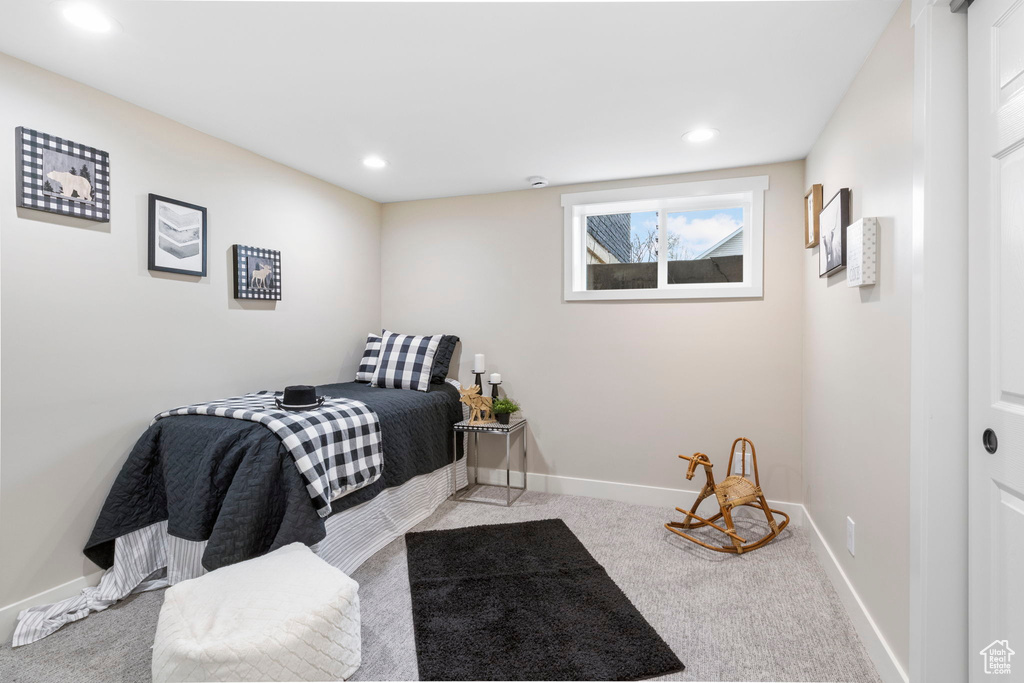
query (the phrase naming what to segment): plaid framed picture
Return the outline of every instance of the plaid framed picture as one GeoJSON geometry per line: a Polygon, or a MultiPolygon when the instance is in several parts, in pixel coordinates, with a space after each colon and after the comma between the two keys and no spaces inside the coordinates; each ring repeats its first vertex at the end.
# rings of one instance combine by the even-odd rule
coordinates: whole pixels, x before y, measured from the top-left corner
{"type": "Polygon", "coordinates": [[[239,299],[262,300],[281,300],[281,253],[277,251],[235,244],[233,248],[234,259],[234,298],[239,299]]]}
{"type": "Polygon", "coordinates": [[[110,174],[108,153],[82,144],[19,126],[15,131],[16,139],[18,182],[17,207],[42,211],[100,222],[108,222],[110,218],[110,174]]]}

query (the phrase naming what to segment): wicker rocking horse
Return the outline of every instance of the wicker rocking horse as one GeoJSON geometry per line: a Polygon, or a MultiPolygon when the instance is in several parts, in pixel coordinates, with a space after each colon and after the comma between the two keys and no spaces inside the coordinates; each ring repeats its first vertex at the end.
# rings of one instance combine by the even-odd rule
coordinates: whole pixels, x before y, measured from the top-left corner
{"type": "Polygon", "coordinates": [[[727,471],[731,472],[737,444],[741,445],[742,466],[740,475],[727,476],[721,483],[716,485],[709,456],[698,452],[691,456],[678,455],[689,462],[686,477],[689,481],[694,477],[697,465],[704,466],[707,482],[689,511],[677,507],[676,510],[687,516],[684,522],[670,522],[665,525],[667,529],[690,541],[714,551],[741,554],[761,547],[775,538],[789,524],[789,514],[769,508],[759,484],[756,453],[752,441],[741,437],[733,442],[727,471]],[[732,518],[732,511],[741,505],[763,510],[771,531],[759,540],[749,542],[737,534],[732,518]],[[713,546],[681,531],[699,528],[709,526],[725,534],[731,541],[730,545],[713,546]],[[716,497],[721,511],[706,520],[695,513],[701,502],[712,495],[716,497]],[[747,480],[746,457],[748,445],[750,450],[754,481],[747,480]],[[782,516],[785,520],[779,525],[772,514],[782,516]],[[725,527],[714,523],[720,519],[724,522],[725,527]]]}

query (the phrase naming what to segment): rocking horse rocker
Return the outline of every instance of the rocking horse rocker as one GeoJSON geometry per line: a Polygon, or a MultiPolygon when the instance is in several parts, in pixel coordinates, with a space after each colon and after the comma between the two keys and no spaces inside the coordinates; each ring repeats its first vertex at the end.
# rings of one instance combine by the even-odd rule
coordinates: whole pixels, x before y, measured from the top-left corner
{"type": "Polygon", "coordinates": [[[752,441],[741,437],[733,442],[727,471],[731,472],[737,444],[741,444],[742,469],[740,475],[729,476],[716,486],[710,460],[706,454],[696,453],[692,456],[679,455],[678,457],[689,461],[686,477],[689,481],[693,478],[698,465],[703,466],[707,477],[706,483],[689,511],[676,507],[677,511],[687,516],[684,522],[670,522],[665,525],[668,530],[690,541],[714,551],[741,554],[761,547],[775,538],[789,523],[789,514],[769,508],[759,484],[756,453],[752,441]],[[759,540],[749,542],[737,534],[732,517],[732,511],[742,505],[763,511],[771,531],[759,540]],[[731,541],[731,545],[713,546],[681,531],[699,528],[709,526],[725,534],[731,541]],[[699,505],[712,494],[716,497],[721,511],[707,519],[696,514],[699,505]],[[746,457],[748,444],[750,449],[754,481],[747,480],[746,457]],[[782,516],[785,520],[779,525],[772,514],[782,516]],[[715,522],[720,519],[726,524],[724,528],[715,522]]]}

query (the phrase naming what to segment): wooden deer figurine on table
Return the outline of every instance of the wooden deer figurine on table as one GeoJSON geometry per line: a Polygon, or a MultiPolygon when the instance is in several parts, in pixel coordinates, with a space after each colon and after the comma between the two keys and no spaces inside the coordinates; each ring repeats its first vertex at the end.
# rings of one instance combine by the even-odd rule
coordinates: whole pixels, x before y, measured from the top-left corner
{"type": "Polygon", "coordinates": [[[460,389],[461,398],[460,401],[468,405],[471,410],[469,425],[475,425],[487,424],[494,421],[491,411],[492,402],[492,398],[483,396],[479,385],[473,385],[465,389],[460,389]]]}
{"type": "Polygon", "coordinates": [[[727,472],[733,471],[733,458],[737,453],[737,444],[742,444],[740,453],[742,460],[741,475],[727,476],[719,485],[715,482],[710,459],[704,453],[696,453],[692,456],[678,455],[689,462],[686,479],[693,479],[697,465],[703,466],[706,476],[706,483],[689,511],[676,507],[677,511],[687,516],[684,522],[670,522],[665,525],[669,531],[711,550],[738,554],[761,547],[776,537],[789,523],[788,513],[770,509],[759,484],[756,453],[752,441],[742,437],[733,441],[727,472]],[[757,541],[749,542],[737,534],[731,512],[739,506],[747,506],[763,511],[770,528],[770,532],[757,541]],[[732,543],[719,546],[710,545],[682,531],[700,528],[709,526],[725,534],[732,543]],[[716,497],[720,511],[708,519],[698,516],[696,512],[701,502],[712,495],[716,497]],[[746,456],[749,445],[754,480],[747,479],[746,456]],[[784,521],[779,525],[772,514],[784,517],[784,521]],[[720,519],[724,522],[726,528],[714,523],[720,519]]]}

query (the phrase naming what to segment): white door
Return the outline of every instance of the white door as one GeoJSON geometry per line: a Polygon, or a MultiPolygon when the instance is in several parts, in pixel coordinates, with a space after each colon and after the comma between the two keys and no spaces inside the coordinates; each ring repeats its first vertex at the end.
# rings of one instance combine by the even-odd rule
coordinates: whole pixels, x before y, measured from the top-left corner
{"type": "Polygon", "coordinates": [[[1000,675],[997,680],[1024,681],[1024,0],[975,0],[969,11],[969,149],[970,169],[969,278],[970,418],[970,541],[969,545],[970,663],[971,681],[991,681],[996,670],[1009,665],[1012,673],[1000,675]]]}

